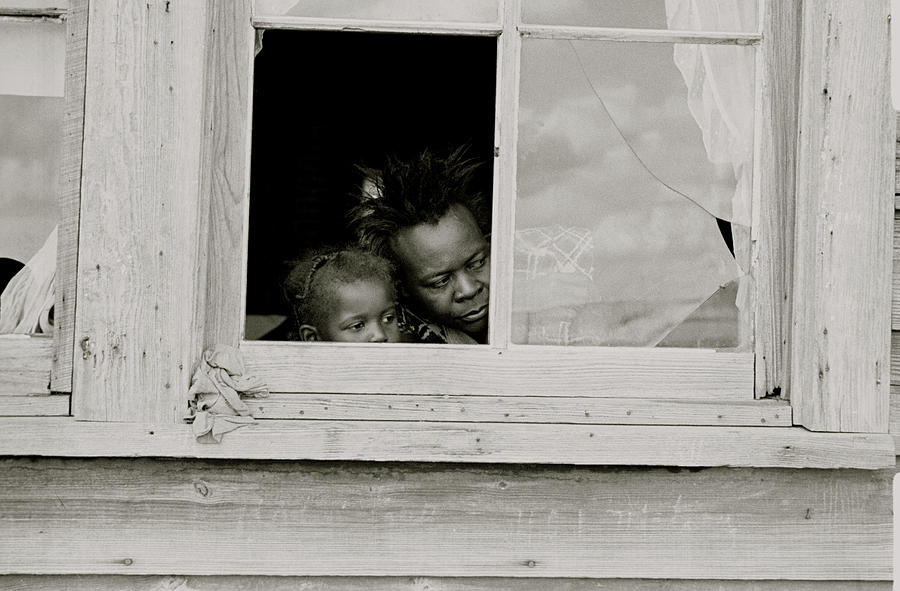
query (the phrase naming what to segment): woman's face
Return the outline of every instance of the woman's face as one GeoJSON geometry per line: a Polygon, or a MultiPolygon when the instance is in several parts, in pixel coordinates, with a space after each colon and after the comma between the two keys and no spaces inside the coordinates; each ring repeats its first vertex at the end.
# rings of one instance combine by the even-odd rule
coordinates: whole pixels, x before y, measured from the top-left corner
{"type": "Polygon", "coordinates": [[[400,263],[400,272],[406,294],[417,311],[433,322],[461,330],[481,342],[485,342],[488,319],[490,272],[490,245],[483,235],[470,211],[462,205],[454,204],[436,224],[421,224],[401,229],[392,240],[392,248],[400,263]]]}

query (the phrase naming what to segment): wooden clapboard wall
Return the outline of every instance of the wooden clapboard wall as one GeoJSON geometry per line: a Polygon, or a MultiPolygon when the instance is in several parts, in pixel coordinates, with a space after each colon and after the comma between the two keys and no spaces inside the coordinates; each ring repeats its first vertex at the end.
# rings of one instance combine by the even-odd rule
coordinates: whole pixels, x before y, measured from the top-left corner
{"type": "Polygon", "coordinates": [[[891,392],[890,431],[894,436],[899,451],[900,449],[900,114],[898,114],[897,123],[897,155],[895,169],[895,206],[893,248],[892,292],[891,327],[891,392]]]}

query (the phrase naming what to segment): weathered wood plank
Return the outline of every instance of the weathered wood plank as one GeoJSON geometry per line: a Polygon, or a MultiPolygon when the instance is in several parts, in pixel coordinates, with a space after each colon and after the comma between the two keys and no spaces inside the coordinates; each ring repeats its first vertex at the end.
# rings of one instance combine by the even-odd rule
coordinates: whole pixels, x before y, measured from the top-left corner
{"type": "Polygon", "coordinates": [[[500,150],[493,162],[493,188],[492,211],[490,312],[488,342],[497,348],[507,348],[510,340],[512,316],[512,300],[514,269],[515,199],[517,192],[518,105],[519,99],[521,38],[515,31],[520,18],[521,0],[508,0],[501,3],[501,25],[505,33],[498,42],[494,145],[500,150]]]}
{"type": "Polygon", "coordinates": [[[887,432],[888,425],[889,387],[890,255],[894,188],[890,165],[895,154],[894,113],[890,105],[889,69],[889,1],[867,0],[850,5],[838,0],[808,0],[803,3],[803,62],[800,86],[799,134],[792,346],[791,396],[795,422],[816,430],[887,432]]]}
{"type": "Polygon", "coordinates": [[[576,26],[543,25],[524,24],[519,26],[520,35],[527,38],[580,40],[632,41],[647,42],[742,45],[754,45],[760,43],[761,35],[752,33],[723,33],[690,31],[658,30],[626,28],[603,28],[576,26]]]}
{"type": "Polygon", "coordinates": [[[550,589],[557,591],[891,591],[891,581],[783,581],[608,579],[464,577],[443,578],[431,577],[321,577],[225,576],[43,575],[0,575],[0,587],[13,591],[131,591],[297,591],[403,591],[543,591],[550,589]]]}
{"type": "Polygon", "coordinates": [[[401,33],[459,35],[499,36],[502,29],[497,23],[475,23],[428,21],[389,21],[373,19],[329,18],[264,15],[255,15],[252,19],[253,26],[262,29],[311,30],[394,33],[401,33]]]}
{"type": "Polygon", "coordinates": [[[51,390],[61,392],[71,392],[75,333],[75,301],[76,293],[78,236],[79,226],[86,67],[88,0],[70,0],[66,21],[65,111],[63,121],[63,138],[58,207],[59,216],[54,309],[55,349],[51,374],[51,390]]]}
{"type": "Polygon", "coordinates": [[[245,217],[248,207],[250,132],[252,105],[251,84],[255,34],[250,24],[250,0],[240,0],[226,3],[209,2],[209,23],[205,72],[216,74],[205,77],[203,127],[205,135],[203,146],[201,193],[208,202],[201,217],[201,234],[206,236],[206,248],[201,254],[202,280],[206,280],[205,299],[198,299],[197,324],[203,327],[203,348],[210,348],[218,344],[237,346],[240,342],[244,316],[243,283],[246,269],[245,252],[246,228],[245,217]]]}
{"type": "Polygon", "coordinates": [[[787,402],[764,400],[737,403],[697,402],[670,400],[520,397],[365,395],[275,393],[268,397],[251,401],[249,405],[257,419],[356,420],[529,423],[548,423],[652,425],[791,426],[791,408],[787,402]]]}
{"type": "Polygon", "coordinates": [[[202,127],[205,36],[196,30],[206,24],[206,2],[181,3],[158,0],[136,3],[129,0],[91,0],[88,27],[88,70],[84,132],[81,231],[78,259],[76,339],[80,346],[74,365],[74,416],[83,420],[174,421],[180,411],[194,361],[199,357],[199,327],[194,327],[198,268],[198,231],[200,162],[202,127]]]}
{"type": "Polygon", "coordinates": [[[671,471],[660,468],[534,468],[481,466],[327,463],[176,462],[161,460],[34,460],[24,458],[0,460],[0,496],[5,500],[0,520],[0,573],[195,574],[293,575],[688,578],[847,580],[888,580],[891,575],[892,518],[891,483],[894,469],[875,472],[804,470],[739,470],[671,471]]]}
{"type": "Polygon", "coordinates": [[[893,438],[886,434],[815,433],[801,428],[765,427],[724,427],[463,423],[380,421],[266,420],[228,434],[220,444],[197,444],[186,425],[145,426],[126,423],[85,423],[66,418],[30,418],[0,419],[0,454],[78,457],[125,457],[140,456],[221,458],[343,460],[615,465],[717,466],[878,469],[894,465],[895,447],[893,438]]]}
{"type": "Polygon", "coordinates": [[[893,232],[892,267],[892,293],[891,316],[891,330],[900,330],[900,211],[895,210],[893,232]]]}
{"type": "Polygon", "coordinates": [[[281,392],[481,395],[518,396],[569,396],[747,401],[753,398],[753,353],[722,352],[696,349],[522,346],[502,351],[486,347],[386,344],[372,346],[318,343],[248,341],[241,345],[248,372],[263,378],[271,391],[281,392]],[[397,363],[402,358],[402,371],[397,363]]]}
{"type": "Polygon", "coordinates": [[[0,396],[42,393],[49,393],[51,367],[53,352],[53,338],[48,336],[12,335],[0,335],[0,396]]]}
{"type": "Polygon", "coordinates": [[[891,359],[891,368],[890,381],[891,385],[900,385],[900,331],[892,331],[890,335],[891,345],[890,353],[891,359]]]}
{"type": "Polygon", "coordinates": [[[17,396],[0,396],[0,416],[10,417],[41,416],[69,416],[70,393],[64,394],[52,394],[17,396]]]}
{"type": "Polygon", "coordinates": [[[760,48],[762,55],[757,62],[762,80],[757,126],[760,136],[758,145],[759,194],[755,195],[758,205],[753,221],[752,260],[756,263],[751,270],[753,296],[754,344],[757,398],[779,392],[782,397],[789,398],[790,370],[790,349],[788,345],[791,323],[797,121],[796,105],[798,98],[800,23],[801,4],[796,2],[768,2],[763,23],[763,35],[766,41],[760,48]]]}

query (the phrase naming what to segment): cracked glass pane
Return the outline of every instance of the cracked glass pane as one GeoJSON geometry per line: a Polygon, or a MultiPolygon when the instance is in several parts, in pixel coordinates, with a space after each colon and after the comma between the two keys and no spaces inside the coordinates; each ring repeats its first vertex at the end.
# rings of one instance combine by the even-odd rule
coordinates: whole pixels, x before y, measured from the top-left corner
{"type": "Polygon", "coordinates": [[[720,32],[757,32],[758,6],[757,0],[632,0],[625,2],[621,0],[525,0],[523,6],[523,22],[531,24],[585,26],[620,28],[662,29],[720,32]]]}
{"type": "Polygon", "coordinates": [[[307,17],[418,21],[483,22],[495,22],[498,18],[498,0],[382,0],[370,2],[361,2],[357,0],[279,0],[255,0],[254,16],[298,16],[307,17]]]}
{"type": "Polygon", "coordinates": [[[753,51],[750,47],[524,39],[523,46],[519,123],[512,338],[514,343],[556,345],[676,346],[729,347],[739,346],[744,295],[743,282],[749,250],[749,209],[752,172],[753,51]]]}
{"type": "Polygon", "coordinates": [[[0,138],[0,207],[3,213],[0,217],[0,333],[22,333],[51,332],[56,254],[57,197],[62,138],[65,37],[65,24],[52,22],[10,22],[0,22],[0,138]]]}

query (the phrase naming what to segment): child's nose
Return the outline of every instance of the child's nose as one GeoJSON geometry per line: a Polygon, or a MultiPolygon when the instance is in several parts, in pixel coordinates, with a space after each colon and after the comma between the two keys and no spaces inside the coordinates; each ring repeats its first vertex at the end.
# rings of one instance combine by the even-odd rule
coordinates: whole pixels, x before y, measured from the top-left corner
{"type": "Polygon", "coordinates": [[[376,323],[370,333],[369,342],[387,342],[387,335],[380,323],[376,323]]]}

